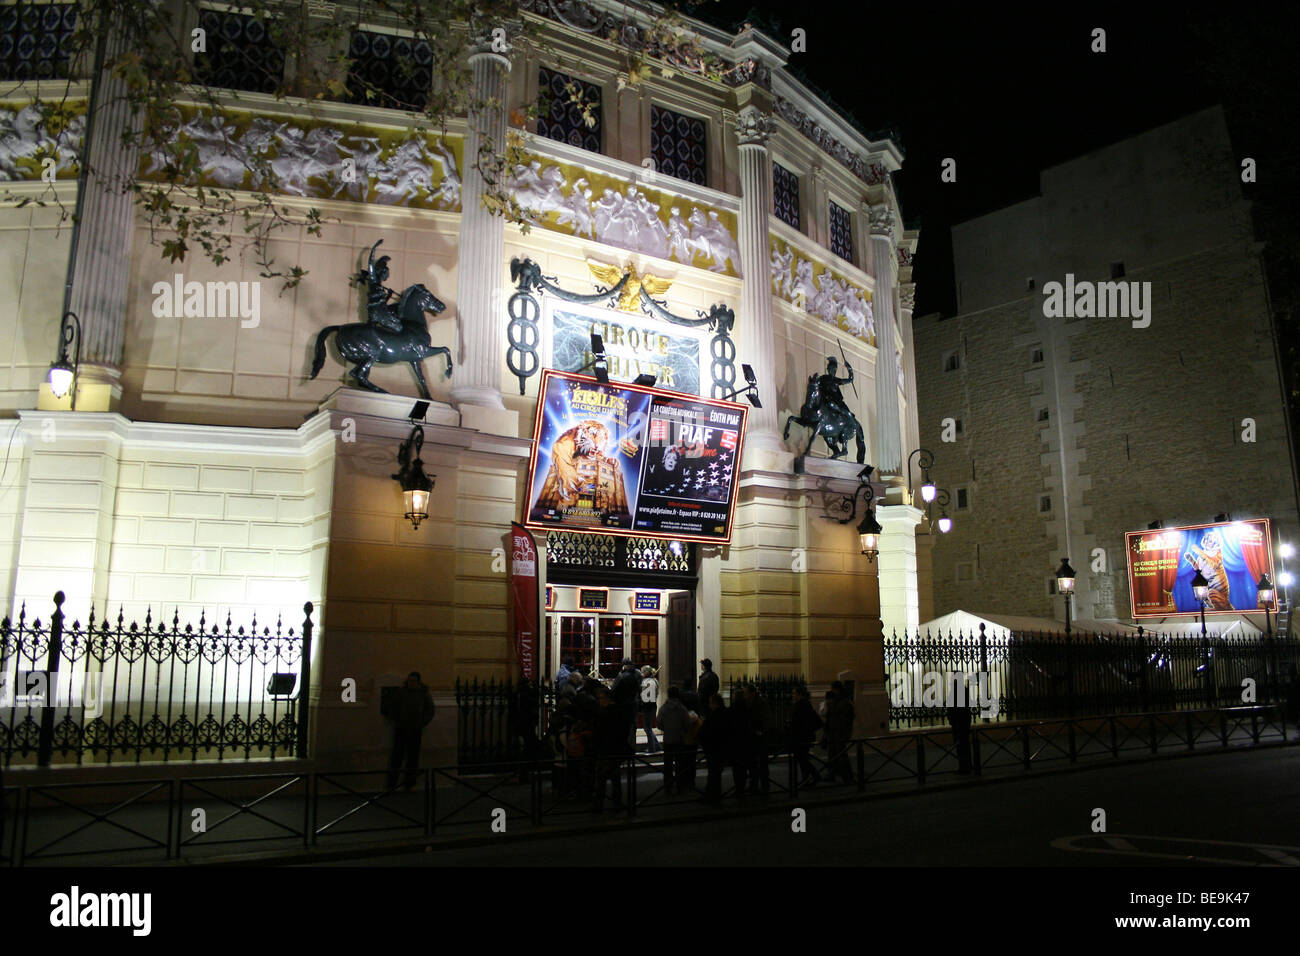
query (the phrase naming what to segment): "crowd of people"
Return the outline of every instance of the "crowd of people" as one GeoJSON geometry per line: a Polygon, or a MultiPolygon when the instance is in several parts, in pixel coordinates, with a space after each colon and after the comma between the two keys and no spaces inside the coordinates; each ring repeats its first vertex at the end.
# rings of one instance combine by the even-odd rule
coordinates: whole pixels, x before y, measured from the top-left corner
{"type": "Polygon", "coordinates": [[[616,808],[624,805],[619,770],[636,751],[638,725],[645,730],[647,755],[662,754],[663,787],[668,794],[700,793],[701,801],[716,804],[722,801],[724,774],[731,769],[734,796],[741,799],[770,792],[770,755],[788,743],[795,757],[800,787],[814,787],[826,777],[854,782],[847,751],[854,720],[852,694],[837,680],[816,710],[805,687],[796,688],[785,726],[776,726],[772,708],[752,681],[740,685],[728,706],[720,692],[720,681],[709,659],[702,660],[698,682],[688,679],[661,692],[655,670],[647,665],[639,669],[627,658],[617,676],[608,682],[578,669],[571,658],[564,661],[555,676],[555,708],[545,737],[554,758],[556,783],[565,795],[590,800],[600,809],[608,799],[616,808]],[[819,734],[828,756],[819,771],[812,756],[819,734]],[[697,760],[702,751],[708,773],[702,793],[697,786],[697,760]]]}

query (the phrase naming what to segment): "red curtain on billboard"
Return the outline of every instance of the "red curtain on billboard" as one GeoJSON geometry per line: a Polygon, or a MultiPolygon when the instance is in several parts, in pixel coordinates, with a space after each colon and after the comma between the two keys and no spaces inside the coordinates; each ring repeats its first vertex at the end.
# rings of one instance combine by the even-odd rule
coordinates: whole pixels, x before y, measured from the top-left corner
{"type": "MultiPolygon", "coordinates": [[[[1252,581],[1257,583],[1262,575],[1268,570],[1269,556],[1268,543],[1268,536],[1263,534],[1258,542],[1240,541],[1241,549],[1252,581]]],[[[1263,522],[1251,525],[1263,532],[1263,522]]]]}
{"type": "Polygon", "coordinates": [[[511,522],[511,584],[515,645],[522,676],[530,680],[537,680],[539,603],[537,564],[539,554],[532,534],[517,523],[511,522]]]}

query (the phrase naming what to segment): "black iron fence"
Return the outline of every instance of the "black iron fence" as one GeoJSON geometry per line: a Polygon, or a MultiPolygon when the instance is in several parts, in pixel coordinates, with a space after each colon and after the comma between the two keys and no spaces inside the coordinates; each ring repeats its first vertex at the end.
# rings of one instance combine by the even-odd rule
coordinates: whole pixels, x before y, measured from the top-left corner
{"type": "MultiPolygon", "coordinates": [[[[387,770],[294,772],[13,786],[1,792],[14,816],[0,830],[0,864],[9,865],[59,864],[110,856],[115,863],[200,858],[234,850],[303,850],[397,838],[481,835],[505,821],[509,831],[591,819],[610,803],[594,799],[591,785],[601,758],[597,755],[573,761],[564,757],[504,763],[490,771],[444,767],[421,769],[414,791],[395,788],[387,770]]],[[[815,748],[810,757],[822,780],[810,795],[796,755],[787,746],[769,756],[770,795],[775,801],[806,801],[815,795],[834,799],[943,780],[1031,772],[1040,767],[1093,766],[1107,762],[1188,753],[1214,753],[1296,743],[1281,707],[1255,706],[1086,717],[976,726],[963,742],[952,730],[919,730],[848,740],[833,753],[815,748]]],[[[704,754],[689,755],[685,775],[696,786],[670,789],[663,760],[643,755],[614,757],[602,773],[621,795],[613,804],[626,815],[696,813],[705,779],[704,754]]],[[[724,799],[737,797],[734,773],[726,773],[719,795],[724,799]]]]}
{"type": "Polygon", "coordinates": [[[464,680],[457,678],[455,688],[457,715],[457,766],[486,768],[531,758],[539,740],[544,737],[554,705],[554,690],[549,683],[522,682],[495,678],[464,680]]]}
{"type": "Polygon", "coordinates": [[[789,718],[793,707],[793,693],[796,688],[807,688],[806,680],[800,675],[782,675],[733,677],[729,681],[729,700],[735,702],[740,695],[743,685],[753,683],[757,694],[765,702],[768,712],[768,720],[764,736],[766,748],[773,752],[783,746],[788,739],[789,718]]]}
{"type": "Polygon", "coordinates": [[[891,727],[942,725],[957,693],[953,675],[964,674],[965,705],[981,717],[1000,721],[1221,707],[1281,702],[1296,693],[1296,671],[1300,658],[1300,640],[1290,637],[1159,634],[1110,635],[1087,633],[1004,632],[988,633],[982,624],[978,634],[893,635],[884,640],[884,661],[891,727]]]}
{"type": "Polygon", "coordinates": [[[275,758],[306,755],[313,605],[305,603],[302,629],[259,626],[254,616],[247,630],[227,617],[224,626],[210,625],[202,614],[197,625],[182,625],[176,613],[169,626],[146,615],[144,623],[97,621],[92,608],[88,624],[65,622],[62,592],[57,592],[49,624],[27,619],[25,605],[15,621],[0,621],[0,757],[5,765],[170,760],[275,758]]]}

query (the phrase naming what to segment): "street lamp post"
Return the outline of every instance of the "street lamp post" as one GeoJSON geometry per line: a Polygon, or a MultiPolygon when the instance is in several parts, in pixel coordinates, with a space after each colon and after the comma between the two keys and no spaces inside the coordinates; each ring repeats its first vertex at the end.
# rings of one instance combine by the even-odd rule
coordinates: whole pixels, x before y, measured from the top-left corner
{"type": "Polygon", "coordinates": [[[1215,703],[1215,695],[1212,690],[1212,664],[1209,651],[1208,639],[1205,620],[1205,605],[1208,592],[1208,581],[1198,567],[1196,573],[1191,582],[1193,593],[1200,605],[1203,664],[1206,686],[1206,698],[1208,707],[1213,708],[1215,703]]]}
{"type": "Polygon", "coordinates": [[[934,464],[934,457],[932,452],[923,448],[916,448],[908,455],[907,470],[909,496],[912,488],[911,477],[912,458],[916,456],[917,462],[923,471],[922,478],[921,494],[924,502],[928,504],[935,499],[937,489],[930,477],[930,470],[934,464]]]}
{"type": "Polygon", "coordinates": [[[1275,601],[1275,589],[1266,571],[1261,576],[1257,585],[1258,601],[1265,611],[1266,617],[1266,637],[1269,650],[1270,670],[1269,691],[1272,700],[1277,701],[1279,677],[1271,620],[1271,611],[1275,601]]]}
{"type": "Polygon", "coordinates": [[[863,501],[865,512],[857,527],[860,541],[861,553],[868,557],[869,562],[873,562],[878,552],[879,535],[884,531],[876,519],[872,505],[875,495],[874,489],[870,479],[874,468],[869,465],[863,468],[859,475],[860,484],[853,494],[844,497],[839,510],[849,513],[847,517],[834,519],[844,525],[855,519],[859,496],[863,501]]]}
{"type": "Polygon", "coordinates": [[[1058,591],[1065,596],[1065,631],[1068,637],[1071,631],[1071,598],[1074,591],[1076,572],[1070,565],[1067,557],[1063,557],[1061,563],[1056,572],[1057,586],[1058,591]]]}
{"type": "Polygon", "coordinates": [[[940,507],[941,511],[941,515],[937,522],[940,532],[946,534],[951,530],[952,524],[952,520],[947,513],[947,507],[950,502],[950,495],[947,489],[936,489],[935,501],[940,507]]]}

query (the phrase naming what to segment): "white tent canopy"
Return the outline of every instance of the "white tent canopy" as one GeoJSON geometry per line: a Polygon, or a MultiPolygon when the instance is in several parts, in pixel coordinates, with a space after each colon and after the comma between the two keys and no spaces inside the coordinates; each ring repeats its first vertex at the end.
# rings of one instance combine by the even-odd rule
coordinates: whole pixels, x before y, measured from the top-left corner
{"type": "MultiPolygon", "coordinates": [[[[996,614],[987,614],[958,610],[919,624],[918,632],[921,637],[955,634],[978,636],[982,623],[988,636],[1004,637],[1009,632],[1064,632],[1064,622],[1055,619],[996,614]]],[[[1256,625],[1249,616],[1207,617],[1206,629],[1211,635],[1254,637],[1264,634],[1263,619],[1256,625]]],[[[1199,636],[1201,628],[1199,620],[1165,618],[1145,621],[1141,625],[1146,633],[1180,636],[1199,636]]],[[[1096,633],[1116,635],[1137,635],[1138,624],[1125,621],[1104,621],[1080,619],[1072,621],[1072,631],[1083,633],[1096,633]]]]}

